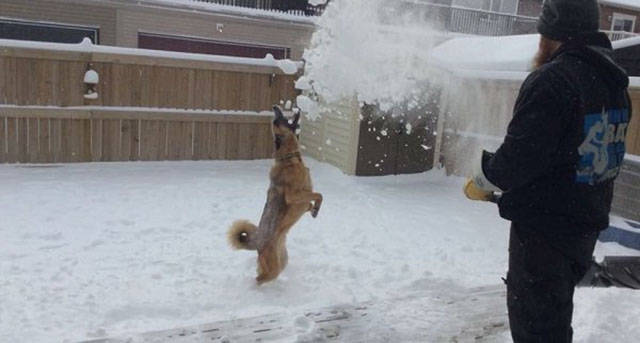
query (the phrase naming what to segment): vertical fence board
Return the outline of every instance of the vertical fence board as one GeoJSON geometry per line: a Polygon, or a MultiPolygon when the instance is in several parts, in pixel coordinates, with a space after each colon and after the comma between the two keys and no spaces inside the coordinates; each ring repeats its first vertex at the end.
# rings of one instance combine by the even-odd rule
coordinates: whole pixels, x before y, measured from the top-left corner
{"type": "Polygon", "coordinates": [[[193,108],[198,109],[213,109],[212,82],[212,78],[213,72],[209,70],[195,70],[194,82],[193,97],[194,97],[193,104],[193,108]]]}
{"type": "Polygon", "coordinates": [[[162,121],[157,121],[141,120],[141,146],[140,159],[148,161],[157,160],[165,160],[166,158],[165,150],[166,146],[166,122],[162,121]]]}
{"type": "Polygon", "coordinates": [[[39,120],[36,118],[27,118],[27,130],[28,148],[26,154],[27,154],[25,162],[38,162],[40,154],[40,143],[39,120]]]}
{"type": "Polygon", "coordinates": [[[198,107],[195,107],[195,94],[197,91],[195,88],[195,74],[196,70],[194,69],[188,69],[187,82],[187,86],[186,90],[187,94],[187,104],[185,108],[193,109],[198,107]]]}
{"type": "Polygon", "coordinates": [[[38,121],[39,128],[38,129],[38,153],[37,162],[44,163],[52,161],[53,157],[51,153],[50,144],[50,120],[47,118],[39,118],[38,121]]]}
{"type": "Polygon", "coordinates": [[[102,147],[103,141],[102,120],[100,119],[91,119],[91,151],[92,161],[96,162],[102,160],[102,147]]]}
{"type": "Polygon", "coordinates": [[[28,122],[27,118],[17,118],[17,130],[18,158],[18,162],[25,163],[29,161],[28,147],[29,143],[28,136],[28,122]]]}
{"type": "Polygon", "coordinates": [[[226,160],[230,159],[227,153],[227,136],[229,133],[229,127],[232,125],[228,123],[218,123],[216,126],[215,146],[217,159],[226,160]]]}
{"type": "Polygon", "coordinates": [[[140,94],[140,99],[137,106],[142,106],[149,107],[154,96],[153,91],[155,86],[152,82],[152,76],[155,66],[148,66],[140,66],[138,70],[141,85],[139,90],[140,94]]]}
{"type": "Polygon", "coordinates": [[[4,56],[0,56],[0,104],[6,103],[7,101],[7,95],[8,91],[7,87],[7,83],[8,73],[11,71],[5,66],[7,59],[8,58],[4,56]]]}
{"type": "Polygon", "coordinates": [[[102,121],[101,139],[102,137],[101,146],[101,161],[115,161],[119,160],[121,147],[121,127],[120,120],[114,119],[106,119],[102,121]]]}
{"type": "Polygon", "coordinates": [[[189,94],[191,88],[189,83],[190,79],[189,77],[190,73],[190,70],[185,68],[171,68],[173,72],[173,80],[167,80],[168,82],[164,85],[173,91],[170,100],[174,103],[170,103],[165,107],[172,107],[181,109],[185,109],[189,108],[189,98],[193,96],[189,94]]]}
{"type": "Polygon", "coordinates": [[[138,143],[139,139],[138,134],[139,133],[137,120],[121,120],[121,136],[119,160],[122,161],[133,161],[139,159],[138,152],[138,143]]]}
{"type": "Polygon", "coordinates": [[[211,86],[211,95],[213,108],[222,110],[224,109],[222,100],[223,100],[225,96],[224,92],[224,88],[219,85],[224,83],[225,79],[225,75],[223,71],[212,71],[211,86]]]}
{"type": "Polygon", "coordinates": [[[240,143],[239,138],[239,124],[233,123],[228,123],[225,131],[226,137],[226,159],[233,160],[238,159],[239,155],[239,147],[240,143]]]}
{"type": "Polygon", "coordinates": [[[195,126],[193,142],[194,146],[193,147],[193,160],[206,160],[211,158],[211,150],[210,150],[212,146],[211,141],[211,129],[212,123],[204,122],[196,122],[195,126]]]}
{"type": "Polygon", "coordinates": [[[77,129],[79,130],[79,134],[81,138],[80,143],[80,161],[87,162],[91,161],[91,121],[86,119],[84,120],[76,120],[77,129]]]}
{"type": "Polygon", "coordinates": [[[7,143],[7,162],[13,163],[18,162],[18,132],[17,127],[18,123],[18,119],[9,117],[6,121],[7,143]]]}
{"type": "Polygon", "coordinates": [[[114,79],[113,68],[115,64],[107,63],[100,63],[98,64],[94,64],[94,69],[99,73],[100,81],[97,90],[99,95],[98,99],[97,104],[103,106],[115,105],[113,101],[115,95],[114,94],[117,90],[118,85],[114,79]]]}
{"type": "Polygon", "coordinates": [[[227,87],[227,91],[228,97],[225,99],[227,103],[224,109],[243,109],[241,101],[241,97],[243,93],[241,87],[242,87],[241,82],[243,77],[242,73],[232,72],[227,72],[228,82],[225,86],[227,87]]]}
{"type": "Polygon", "coordinates": [[[217,159],[223,159],[219,157],[218,158],[217,143],[217,134],[218,136],[217,128],[219,124],[214,122],[210,122],[212,123],[208,123],[208,154],[207,158],[210,159],[216,160],[217,159]]]}
{"type": "Polygon", "coordinates": [[[58,163],[63,162],[62,141],[62,119],[51,119],[49,124],[50,126],[50,139],[51,149],[53,156],[53,162],[58,163]]]}
{"type": "Polygon", "coordinates": [[[191,159],[192,153],[192,122],[178,121],[176,122],[167,122],[168,142],[168,160],[182,160],[191,159]]]}
{"type": "Polygon", "coordinates": [[[85,86],[83,82],[85,71],[86,73],[86,62],[74,61],[72,62],[65,62],[61,64],[60,73],[61,101],[60,105],[65,106],[79,106],[84,104],[84,100],[83,96],[85,92],[85,86]]]}
{"type": "Polygon", "coordinates": [[[6,62],[5,67],[8,70],[6,82],[7,100],[7,104],[17,104],[18,102],[17,95],[18,91],[17,84],[18,73],[17,62],[17,58],[9,57],[6,62]]]}
{"type": "Polygon", "coordinates": [[[269,158],[272,156],[274,147],[273,139],[271,129],[271,125],[260,125],[258,129],[258,133],[256,141],[258,142],[258,149],[256,153],[256,158],[262,158],[260,159],[269,158]]]}
{"type": "MultiPolygon", "coordinates": [[[[31,87],[31,82],[36,79],[35,70],[34,71],[35,64],[32,59],[25,59],[21,58],[16,60],[15,63],[16,70],[20,71],[19,77],[17,77],[13,86],[16,89],[15,100],[14,104],[21,105],[25,105],[35,103],[34,91],[31,87]]],[[[43,63],[47,64],[49,62],[45,61],[43,63]]]]}
{"type": "Polygon", "coordinates": [[[238,159],[245,160],[253,159],[256,149],[256,138],[257,134],[256,125],[252,124],[238,124],[238,159]]]}
{"type": "Polygon", "coordinates": [[[62,119],[61,122],[61,131],[60,129],[61,137],[61,162],[79,162],[80,149],[79,144],[80,139],[81,141],[80,133],[76,125],[75,120],[71,119],[62,119]]]}
{"type": "Polygon", "coordinates": [[[113,64],[111,68],[111,78],[112,84],[111,88],[112,90],[110,102],[113,106],[126,106],[132,104],[130,97],[131,91],[131,70],[129,66],[120,64],[113,64]]]}
{"type": "MultiPolygon", "coordinates": [[[[6,140],[7,138],[5,132],[5,125],[6,117],[1,117],[0,115],[0,163],[4,163],[7,162],[6,145],[6,140]]],[[[0,60],[0,65],[1,67],[2,60],[0,60]]],[[[0,85],[2,82],[2,80],[0,80],[0,85]]]]}
{"type": "Polygon", "coordinates": [[[51,79],[51,83],[48,89],[51,93],[43,96],[44,97],[48,97],[51,99],[48,105],[60,105],[62,102],[62,94],[64,89],[61,83],[61,65],[65,62],[61,61],[52,61],[52,64],[50,65],[51,79]]]}

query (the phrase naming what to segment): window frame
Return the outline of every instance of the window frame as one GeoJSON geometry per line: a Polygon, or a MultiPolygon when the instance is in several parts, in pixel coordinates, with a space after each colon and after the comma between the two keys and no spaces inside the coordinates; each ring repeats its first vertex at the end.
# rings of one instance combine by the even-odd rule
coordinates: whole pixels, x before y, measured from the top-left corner
{"type": "Polygon", "coordinates": [[[635,32],[635,28],[637,16],[624,13],[615,12],[612,14],[611,25],[611,31],[616,31],[629,32],[633,33],[635,32]],[[632,23],[630,31],[620,30],[615,30],[615,24],[617,19],[620,20],[625,21],[629,21],[629,19],[632,23]]]}

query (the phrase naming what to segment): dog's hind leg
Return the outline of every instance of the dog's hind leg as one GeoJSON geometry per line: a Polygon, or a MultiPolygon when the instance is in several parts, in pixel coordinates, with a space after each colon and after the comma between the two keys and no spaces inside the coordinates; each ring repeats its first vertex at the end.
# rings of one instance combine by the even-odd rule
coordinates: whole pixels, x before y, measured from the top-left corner
{"type": "Polygon", "coordinates": [[[281,272],[280,261],[276,247],[271,245],[259,252],[258,261],[258,271],[259,275],[257,276],[256,280],[259,285],[264,283],[276,279],[280,272],[281,272]]]}
{"type": "Polygon", "coordinates": [[[280,248],[279,255],[280,265],[280,269],[283,270],[285,269],[288,263],[288,253],[285,245],[282,245],[280,248]]]}

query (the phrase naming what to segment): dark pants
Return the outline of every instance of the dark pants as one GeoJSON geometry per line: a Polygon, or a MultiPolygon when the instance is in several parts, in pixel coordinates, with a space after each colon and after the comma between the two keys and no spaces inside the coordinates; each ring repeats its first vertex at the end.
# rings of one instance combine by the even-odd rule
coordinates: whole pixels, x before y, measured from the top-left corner
{"type": "Polygon", "coordinates": [[[573,298],[575,286],[584,275],[589,267],[598,234],[593,233],[574,235],[561,234],[555,235],[547,234],[521,223],[512,223],[509,248],[509,271],[507,277],[507,302],[512,336],[514,343],[532,342],[557,343],[571,342],[573,333],[571,325],[573,309],[573,298]]]}

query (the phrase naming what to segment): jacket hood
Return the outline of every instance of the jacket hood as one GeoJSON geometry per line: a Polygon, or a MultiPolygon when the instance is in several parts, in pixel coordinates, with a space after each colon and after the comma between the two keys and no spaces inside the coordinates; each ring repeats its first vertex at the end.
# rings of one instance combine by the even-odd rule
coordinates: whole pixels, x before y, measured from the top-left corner
{"type": "Polygon", "coordinates": [[[593,66],[602,77],[611,87],[619,89],[624,89],[628,87],[629,83],[629,79],[626,71],[613,60],[613,49],[610,41],[605,33],[590,34],[574,39],[563,44],[551,59],[553,59],[563,54],[570,55],[583,61],[593,66]]]}

